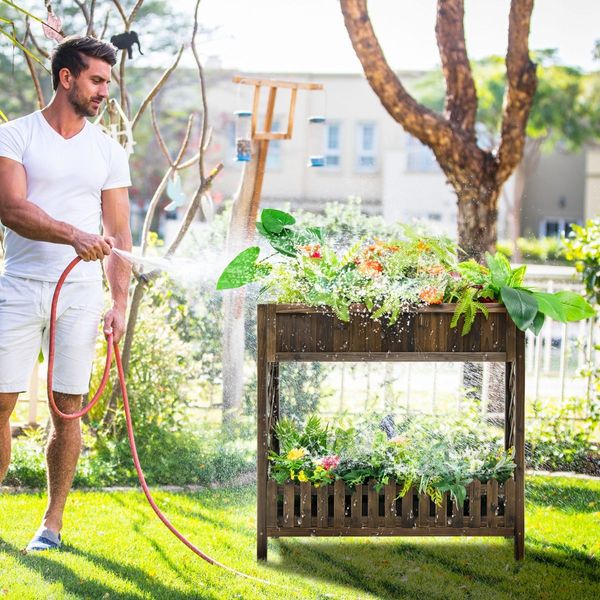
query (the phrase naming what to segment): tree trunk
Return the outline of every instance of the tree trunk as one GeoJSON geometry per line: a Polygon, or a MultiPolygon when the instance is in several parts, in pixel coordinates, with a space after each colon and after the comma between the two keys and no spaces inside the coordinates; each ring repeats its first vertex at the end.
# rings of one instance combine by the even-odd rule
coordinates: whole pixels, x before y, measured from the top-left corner
{"type": "MultiPolygon", "coordinates": [[[[230,422],[235,416],[241,405],[243,389],[243,378],[245,339],[245,326],[244,317],[245,295],[244,290],[231,290],[225,294],[223,308],[223,347],[222,360],[223,378],[222,417],[223,423],[230,422]]],[[[253,146],[252,159],[246,166],[242,175],[242,180],[233,205],[226,245],[228,258],[232,259],[239,251],[253,239],[255,222],[260,198],[256,193],[256,186],[263,174],[268,146],[263,140],[253,146]]]]}
{"type": "Polygon", "coordinates": [[[465,251],[468,257],[473,258],[479,262],[483,262],[486,251],[494,253],[497,240],[497,221],[498,199],[500,191],[495,184],[489,181],[484,181],[478,188],[468,187],[455,187],[458,199],[458,241],[460,248],[465,251]]]}

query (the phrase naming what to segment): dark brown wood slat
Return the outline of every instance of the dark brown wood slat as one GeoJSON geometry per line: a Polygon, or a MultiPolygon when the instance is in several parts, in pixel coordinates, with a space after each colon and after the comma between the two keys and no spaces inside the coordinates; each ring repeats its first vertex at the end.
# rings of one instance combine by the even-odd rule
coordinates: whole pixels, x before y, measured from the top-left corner
{"type": "Polygon", "coordinates": [[[311,496],[312,486],[310,482],[300,482],[300,527],[308,527],[311,523],[311,496]]]}
{"type": "Polygon", "coordinates": [[[497,527],[497,518],[496,513],[498,505],[498,483],[496,479],[492,479],[487,482],[487,527],[492,528],[497,527]]]}
{"type": "Polygon", "coordinates": [[[318,527],[323,528],[328,528],[328,486],[323,486],[317,489],[317,519],[318,527]]]}
{"type": "Polygon", "coordinates": [[[277,527],[277,500],[278,488],[276,480],[269,479],[267,483],[267,504],[266,519],[267,527],[277,527]]]}
{"type": "Polygon", "coordinates": [[[347,351],[331,352],[332,353],[322,352],[311,353],[293,352],[277,352],[276,360],[282,362],[294,361],[303,362],[428,362],[506,362],[506,353],[471,353],[467,352],[455,353],[431,352],[423,353],[394,351],[368,354],[347,351]]]}
{"type": "Polygon", "coordinates": [[[475,479],[469,486],[468,495],[469,493],[469,527],[481,527],[481,482],[475,479]]]}
{"type": "Polygon", "coordinates": [[[315,322],[317,331],[316,340],[316,346],[317,352],[333,352],[333,335],[334,317],[331,315],[316,315],[313,320],[315,322]]]}
{"type": "Polygon", "coordinates": [[[352,527],[358,528],[362,526],[362,501],[363,485],[356,485],[351,500],[351,521],[352,527]]]}
{"type": "Polygon", "coordinates": [[[413,527],[415,520],[413,509],[413,497],[415,493],[415,488],[412,486],[402,498],[402,510],[401,521],[402,527],[413,527]]]}
{"type": "Polygon", "coordinates": [[[340,528],[345,525],[345,493],[346,487],[343,480],[337,479],[334,484],[334,512],[333,525],[340,528]]]}
{"type": "Polygon", "coordinates": [[[384,525],[387,527],[392,527],[397,525],[396,502],[396,498],[397,490],[395,482],[392,481],[384,487],[385,508],[384,525]]]}
{"type": "Polygon", "coordinates": [[[466,344],[463,346],[467,351],[472,352],[479,352],[481,347],[481,343],[482,319],[486,319],[482,314],[478,314],[475,319],[469,332],[465,337],[467,338],[466,344]]]}
{"type": "Polygon", "coordinates": [[[448,524],[447,514],[448,492],[444,492],[442,498],[442,502],[440,506],[436,506],[435,515],[435,526],[439,528],[446,528],[448,524]]]}
{"type": "Polygon", "coordinates": [[[375,484],[374,480],[370,480],[368,488],[368,514],[367,527],[379,527],[379,493],[375,490],[374,486],[375,484]]]}
{"type": "Polygon", "coordinates": [[[430,500],[427,494],[424,493],[419,495],[419,503],[418,526],[421,527],[426,527],[430,526],[429,516],[429,512],[430,500]]]}
{"type": "Polygon", "coordinates": [[[353,537],[368,536],[400,536],[404,537],[451,536],[489,536],[512,537],[515,529],[505,527],[501,528],[442,528],[434,527],[424,528],[414,527],[406,528],[402,527],[388,528],[381,527],[375,528],[364,527],[356,528],[352,527],[336,528],[314,528],[268,528],[269,537],[304,536],[326,536],[330,537],[347,536],[353,537]]]}
{"type": "Polygon", "coordinates": [[[366,336],[367,334],[369,352],[382,352],[382,325],[380,320],[374,320],[369,318],[367,321],[366,336]]]}
{"type": "Polygon", "coordinates": [[[505,506],[504,527],[514,527],[515,521],[514,517],[515,515],[515,483],[513,478],[509,478],[504,484],[505,502],[505,506]]]}
{"type": "Polygon", "coordinates": [[[349,325],[337,318],[334,318],[333,329],[333,352],[347,352],[351,350],[349,342],[349,325]]]}
{"type": "Polygon", "coordinates": [[[464,504],[457,505],[456,500],[449,498],[449,502],[452,502],[452,508],[451,527],[456,528],[462,528],[464,525],[464,504]]]}
{"type": "Polygon", "coordinates": [[[295,527],[294,510],[294,489],[295,487],[293,483],[288,483],[284,485],[283,502],[283,527],[295,527]]]}

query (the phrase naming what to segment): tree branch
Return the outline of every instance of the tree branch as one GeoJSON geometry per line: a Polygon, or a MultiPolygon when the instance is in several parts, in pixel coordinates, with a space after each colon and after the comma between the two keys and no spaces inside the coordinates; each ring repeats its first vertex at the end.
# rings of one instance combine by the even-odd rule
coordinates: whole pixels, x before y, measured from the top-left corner
{"type": "Polygon", "coordinates": [[[498,169],[496,179],[499,186],[503,184],[519,163],[523,155],[525,140],[525,130],[537,86],[536,65],[530,60],[528,42],[533,0],[512,0],[509,18],[509,41],[506,59],[507,75],[507,88],[504,101],[504,107],[501,130],[501,139],[497,154],[498,169]]]}
{"type": "MultiPolygon", "coordinates": [[[[200,189],[204,186],[205,182],[204,161],[204,154],[206,147],[206,139],[208,131],[208,110],[204,74],[202,65],[198,55],[195,41],[198,28],[198,11],[201,0],[197,0],[194,15],[194,23],[191,46],[193,54],[197,67],[199,75],[201,91],[201,96],[203,108],[201,134],[199,144],[199,153],[200,155],[198,163],[200,180],[200,189]]],[[[198,203],[200,196],[197,195],[198,203]]]]}
{"type": "Polygon", "coordinates": [[[471,68],[466,49],[464,29],[464,0],[438,0],[435,32],[442,65],[442,69],[446,83],[446,90],[445,115],[452,125],[456,126],[475,137],[474,128],[477,110],[477,96],[471,68]]]}
{"type": "Polygon", "coordinates": [[[409,133],[431,147],[439,143],[440,138],[445,138],[447,144],[452,144],[454,136],[448,122],[440,115],[420,104],[409,94],[388,64],[374,32],[367,10],[367,0],[340,0],[341,7],[346,27],[355,51],[363,67],[364,72],[371,86],[390,115],[409,133]]]}
{"type": "MultiPolygon", "coordinates": [[[[26,51],[22,53],[26,61],[36,93],[38,105],[40,109],[43,109],[46,104],[37,72],[36,73],[34,62],[26,51]]],[[[24,46],[27,40],[27,39],[31,34],[29,18],[26,19],[26,31],[22,41],[24,46]]]]}
{"type": "Polygon", "coordinates": [[[169,78],[170,76],[177,67],[185,46],[182,45],[174,61],[169,68],[167,68],[163,74],[143,101],[134,118],[131,125],[133,131],[137,123],[144,112],[148,105],[154,98],[169,78]]]}

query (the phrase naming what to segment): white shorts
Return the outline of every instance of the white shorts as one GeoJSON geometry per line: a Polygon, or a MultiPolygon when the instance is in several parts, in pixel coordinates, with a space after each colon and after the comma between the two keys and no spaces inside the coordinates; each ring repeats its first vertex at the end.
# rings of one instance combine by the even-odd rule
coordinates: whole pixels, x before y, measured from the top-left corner
{"type": "MultiPolygon", "coordinates": [[[[0,393],[13,393],[26,391],[33,368],[41,350],[47,359],[48,352],[49,322],[52,298],[56,283],[3,275],[0,279],[0,393]]],[[[101,281],[67,282],[62,287],[57,310],[55,345],[55,361],[53,377],[53,391],[76,395],[87,393],[95,351],[95,343],[99,330],[99,324],[103,308],[103,290],[101,281]]]]}

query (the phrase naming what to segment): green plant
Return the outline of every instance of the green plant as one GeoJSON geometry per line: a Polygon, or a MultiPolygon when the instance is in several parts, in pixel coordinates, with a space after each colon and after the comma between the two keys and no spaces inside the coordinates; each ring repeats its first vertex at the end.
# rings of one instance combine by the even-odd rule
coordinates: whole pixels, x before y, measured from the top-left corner
{"type": "Polygon", "coordinates": [[[378,491],[393,478],[402,485],[400,496],[404,495],[412,485],[417,485],[420,492],[428,494],[435,503],[441,503],[443,493],[449,491],[456,502],[462,503],[466,496],[466,486],[474,479],[485,481],[494,478],[501,482],[511,477],[515,467],[512,449],[504,450],[493,431],[473,414],[445,420],[421,417],[404,418],[396,426],[390,414],[384,419],[368,419],[356,425],[341,426],[331,429],[314,416],[310,417],[303,428],[291,419],[282,419],[275,425],[275,432],[280,444],[279,452],[270,452],[270,476],[281,484],[290,481],[311,482],[315,487],[341,479],[351,487],[373,481],[378,491]]]}
{"type": "Polygon", "coordinates": [[[457,306],[452,324],[453,328],[464,317],[462,334],[468,333],[477,313],[488,314],[484,302],[503,302],[517,327],[539,333],[546,315],[563,322],[581,320],[594,314],[593,308],[575,292],[563,291],[552,294],[534,291],[523,287],[525,265],[513,270],[504,254],[486,254],[487,267],[471,261],[458,262],[458,250],[450,240],[405,227],[402,239],[381,240],[360,238],[351,245],[336,250],[327,240],[327,232],[318,227],[299,227],[292,215],[279,210],[265,209],[256,225],[258,232],[268,241],[275,253],[259,260],[260,248],[256,246],[248,248],[235,257],[222,273],[216,287],[221,290],[238,287],[257,281],[263,281],[262,292],[276,302],[329,306],[341,320],[349,320],[350,305],[362,304],[370,311],[372,318],[386,317],[389,323],[395,322],[401,312],[412,310],[420,305],[456,302],[457,306]]]}
{"type": "Polygon", "coordinates": [[[574,263],[577,270],[581,275],[586,291],[587,297],[596,304],[600,304],[600,218],[587,220],[585,228],[574,224],[568,237],[562,240],[566,250],[566,258],[574,263]]]}

